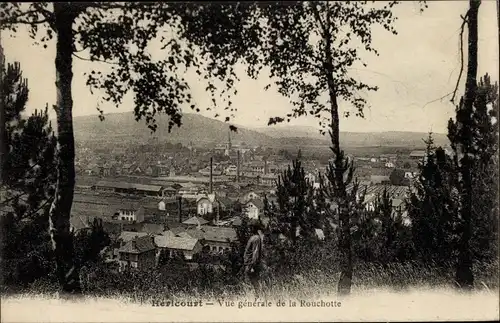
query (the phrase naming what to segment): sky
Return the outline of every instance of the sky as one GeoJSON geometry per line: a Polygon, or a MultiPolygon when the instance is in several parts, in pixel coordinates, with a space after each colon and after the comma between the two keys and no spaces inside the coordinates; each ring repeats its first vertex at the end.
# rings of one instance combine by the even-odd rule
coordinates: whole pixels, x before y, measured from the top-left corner
{"type": "MultiPolygon", "coordinates": [[[[373,42],[381,56],[369,54],[361,56],[368,66],[364,68],[351,70],[353,76],[365,83],[379,86],[379,91],[362,94],[370,105],[363,119],[353,116],[341,119],[340,130],[355,132],[407,131],[445,133],[448,120],[455,115],[455,107],[449,100],[456,83],[460,68],[459,40],[461,17],[468,9],[468,1],[428,1],[429,8],[420,14],[418,3],[411,1],[399,4],[394,13],[398,18],[395,24],[398,36],[381,30],[374,30],[373,42]]],[[[20,28],[14,38],[3,33],[1,41],[4,48],[7,62],[19,61],[24,75],[28,80],[30,92],[27,111],[33,111],[55,103],[55,43],[50,43],[47,49],[34,45],[24,28],[20,28]]],[[[238,110],[232,122],[245,127],[264,127],[270,117],[283,116],[292,109],[289,101],[274,90],[264,91],[264,87],[269,81],[265,76],[253,81],[241,72],[240,81],[237,85],[238,93],[231,101],[238,110]]],[[[479,12],[478,77],[488,72],[496,82],[498,78],[498,31],[495,0],[485,0],[481,5],[479,12]]],[[[132,95],[119,106],[98,104],[99,97],[90,93],[83,73],[95,67],[95,63],[75,59],[73,84],[74,116],[97,114],[97,106],[107,113],[131,111],[133,107],[132,95]]],[[[209,105],[210,95],[204,92],[204,86],[192,81],[191,86],[195,100],[200,106],[209,105]]],[[[290,122],[294,125],[318,127],[317,118],[303,117],[290,122]]],[[[201,114],[212,118],[214,112],[207,112],[202,109],[201,114]]],[[[459,85],[458,94],[463,94],[464,82],[459,85]]],[[[350,108],[344,105],[341,109],[350,108]]],[[[187,108],[185,112],[193,112],[187,108]]]]}

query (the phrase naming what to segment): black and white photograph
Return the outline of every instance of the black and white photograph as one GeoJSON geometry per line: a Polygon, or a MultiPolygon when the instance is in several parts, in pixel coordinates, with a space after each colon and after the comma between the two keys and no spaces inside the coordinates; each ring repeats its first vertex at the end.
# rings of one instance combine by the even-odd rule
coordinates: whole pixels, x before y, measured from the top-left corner
{"type": "Polygon", "coordinates": [[[465,0],[457,1],[275,1],[51,2],[0,2],[0,316],[2,322],[121,322],[456,321],[500,320],[498,113],[499,95],[500,0],[465,0]]]}

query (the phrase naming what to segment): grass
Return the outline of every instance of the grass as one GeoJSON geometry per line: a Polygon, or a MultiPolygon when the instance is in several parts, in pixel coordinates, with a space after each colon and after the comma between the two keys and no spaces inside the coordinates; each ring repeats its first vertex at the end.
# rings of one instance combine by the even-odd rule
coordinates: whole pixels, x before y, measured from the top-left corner
{"type": "Polygon", "coordinates": [[[264,276],[264,296],[258,299],[272,302],[271,308],[247,306],[255,300],[252,288],[242,283],[228,284],[217,275],[200,285],[200,276],[181,275],[173,277],[157,277],[141,278],[120,284],[103,276],[98,281],[107,281],[100,290],[87,293],[78,299],[59,296],[52,285],[41,281],[27,290],[2,295],[2,322],[14,321],[18,322],[43,321],[62,322],[67,321],[104,322],[108,321],[133,322],[147,321],[151,322],[178,321],[272,321],[395,321],[418,320],[424,321],[457,320],[499,320],[498,275],[498,262],[491,264],[479,264],[475,269],[476,290],[466,293],[460,292],[453,288],[453,275],[444,273],[433,265],[424,266],[416,263],[392,264],[385,266],[368,263],[359,263],[355,266],[351,296],[340,298],[336,293],[336,283],[339,277],[335,270],[311,270],[287,279],[275,277],[269,274],[264,276]],[[153,307],[153,300],[159,299],[177,301],[202,301],[203,307],[194,308],[178,307],[153,307]],[[300,307],[300,300],[312,301],[341,302],[340,307],[300,307]],[[221,307],[217,301],[222,299],[234,302],[234,306],[221,307]],[[277,300],[284,302],[285,306],[276,307],[277,300]],[[296,301],[297,307],[290,306],[292,301],[296,301]],[[211,306],[205,302],[213,302],[211,306]]]}
{"type": "MultiPolygon", "coordinates": [[[[195,299],[212,300],[220,297],[238,299],[253,295],[253,289],[244,283],[228,279],[224,273],[189,273],[185,272],[174,274],[167,271],[163,273],[148,273],[132,277],[99,273],[91,280],[91,284],[84,297],[98,297],[116,299],[139,304],[149,304],[160,295],[168,295],[167,298],[176,299],[195,299]]],[[[352,293],[360,295],[368,291],[384,290],[395,293],[408,292],[416,289],[435,290],[453,290],[455,286],[452,271],[441,269],[433,265],[424,265],[414,262],[389,264],[384,266],[372,263],[359,263],[355,265],[352,283],[352,293]]],[[[339,275],[336,270],[327,270],[313,269],[287,278],[274,276],[270,272],[262,275],[262,292],[265,297],[271,299],[315,299],[319,297],[336,297],[336,286],[339,275]]],[[[498,271],[499,266],[498,261],[490,264],[478,264],[475,268],[475,290],[481,292],[494,292],[499,290],[498,271]]],[[[3,295],[10,297],[27,296],[58,297],[56,286],[47,281],[38,281],[28,288],[15,290],[3,288],[3,295]]]]}

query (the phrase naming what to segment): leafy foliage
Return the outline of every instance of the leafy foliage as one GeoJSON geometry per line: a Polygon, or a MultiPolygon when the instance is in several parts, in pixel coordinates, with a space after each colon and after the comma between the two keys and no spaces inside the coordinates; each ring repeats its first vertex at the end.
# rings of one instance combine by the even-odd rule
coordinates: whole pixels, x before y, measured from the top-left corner
{"type": "MultiPolygon", "coordinates": [[[[356,45],[361,44],[364,50],[378,54],[372,43],[371,27],[377,25],[393,33],[397,33],[393,27],[394,17],[390,9],[397,3],[393,2],[379,7],[359,2],[306,2],[293,1],[285,3],[275,2],[257,3],[249,2],[223,5],[217,4],[203,5],[180,16],[185,29],[184,36],[199,46],[202,52],[223,66],[231,66],[240,59],[247,64],[247,74],[256,79],[266,66],[280,94],[290,99],[294,107],[293,111],[285,116],[287,120],[309,114],[320,118],[322,126],[328,126],[331,122],[325,122],[331,110],[326,104],[326,96],[331,89],[342,99],[353,106],[357,115],[362,116],[366,101],[359,93],[364,90],[376,90],[376,86],[370,86],[352,78],[349,74],[349,69],[359,62],[363,65],[356,45]],[[221,21],[221,16],[213,14],[215,8],[223,11],[228,18],[221,21]],[[329,76],[333,76],[335,82],[332,87],[328,80],[329,76]],[[214,26],[208,34],[203,26],[214,26]],[[331,64],[331,69],[325,68],[325,64],[331,64]],[[335,74],[329,75],[330,69],[335,74]]],[[[284,121],[283,116],[270,119],[269,124],[284,121]]]]}

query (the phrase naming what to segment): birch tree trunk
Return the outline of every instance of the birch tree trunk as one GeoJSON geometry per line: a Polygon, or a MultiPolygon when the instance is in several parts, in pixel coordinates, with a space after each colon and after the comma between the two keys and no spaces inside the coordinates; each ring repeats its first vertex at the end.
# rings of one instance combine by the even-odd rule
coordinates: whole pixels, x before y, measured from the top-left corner
{"type": "Polygon", "coordinates": [[[55,194],[49,215],[51,239],[57,268],[57,275],[62,291],[72,293],[81,291],[80,287],[78,271],[74,258],[73,234],[70,230],[70,218],[73,199],[75,180],[75,170],[74,166],[75,152],[72,113],[73,104],[71,87],[73,75],[72,70],[73,36],[72,27],[75,17],[70,3],[55,3],[54,4],[55,25],[57,38],[55,65],[56,69],[56,81],[57,97],[56,101],[57,125],[57,178],[55,194]]]}
{"type": "Polygon", "coordinates": [[[342,261],[341,268],[341,273],[338,284],[338,295],[348,295],[351,291],[351,287],[353,271],[352,258],[350,228],[350,218],[349,209],[347,203],[346,183],[344,181],[344,175],[346,171],[343,155],[340,146],[339,109],[335,81],[333,75],[333,59],[330,47],[330,36],[327,32],[326,62],[325,67],[329,91],[331,123],[330,128],[330,135],[332,144],[331,148],[334,154],[335,172],[335,194],[339,204],[339,221],[340,226],[339,249],[342,261]]]}

